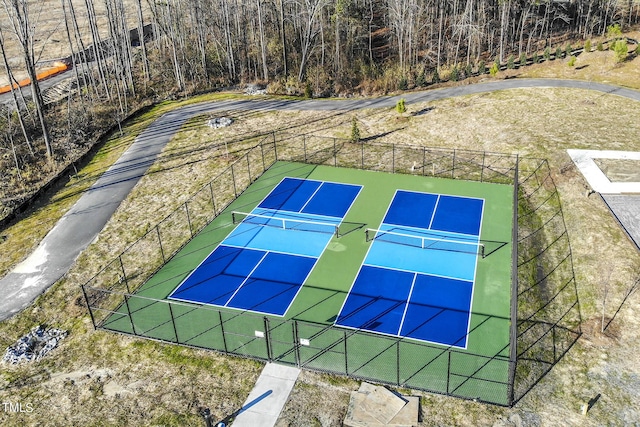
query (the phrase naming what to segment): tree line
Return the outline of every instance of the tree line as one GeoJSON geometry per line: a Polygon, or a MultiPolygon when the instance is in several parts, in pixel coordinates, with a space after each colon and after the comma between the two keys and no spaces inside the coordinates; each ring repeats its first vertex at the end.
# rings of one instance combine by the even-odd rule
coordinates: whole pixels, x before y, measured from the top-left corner
{"type": "Polygon", "coordinates": [[[21,171],[36,157],[56,162],[56,150],[85,145],[98,130],[119,122],[142,103],[246,82],[269,83],[272,92],[325,96],[355,92],[381,92],[406,88],[408,81],[425,81],[425,76],[436,78],[443,69],[479,69],[479,64],[493,62],[504,63],[508,57],[522,58],[571,40],[586,40],[603,35],[613,23],[626,30],[640,23],[640,2],[634,0],[195,0],[1,0],[0,12],[6,16],[0,24],[0,50],[3,69],[11,82],[17,81],[4,48],[9,37],[18,43],[24,68],[34,82],[40,52],[34,40],[48,36],[38,33],[38,19],[54,1],[62,7],[63,42],[69,46],[76,90],[61,104],[46,106],[37,82],[28,89],[11,90],[14,108],[7,109],[0,119],[2,127],[2,178],[23,179],[21,171]],[[153,27],[152,37],[144,30],[153,27]],[[13,173],[6,168],[13,163],[13,173]]]}

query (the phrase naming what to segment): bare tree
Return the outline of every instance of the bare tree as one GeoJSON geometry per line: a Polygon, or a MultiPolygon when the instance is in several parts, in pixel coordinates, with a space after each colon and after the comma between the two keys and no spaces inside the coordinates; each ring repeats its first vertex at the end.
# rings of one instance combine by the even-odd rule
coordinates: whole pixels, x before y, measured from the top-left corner
{"type": "MultiPolygon", "coordinates": [[[[28,0],[2,0],[4,8],[7,14],[9,23],[20,47],[26,70],[30,80],[31,93],[37,116],[42,132],[46,151],[46,155],[49,161],[53,161],[53,152],[50,133],[48,125],[46,121],[44,112],[45,106],[37,78],[36,67],[36,58],[34,46],[35,38],[35,30],[37,26],[37,19],[32,24],[31,19],[28,0]]],[[[40,1],[40,9],[45,4],[40,1]]]]}
{"type": "Polygon", "coordinates": [[[22,110],[17,97],[14,87],[17,83],[10,68],[5,48],[4,37],[1,26],[0,28],[0,50],[2,54],[3,64],[9,83],[10,90],[14,103],[14,105],[20,125],[21,130],[30,153],[34,156],[34,151],[22,115],[22,110]]]}

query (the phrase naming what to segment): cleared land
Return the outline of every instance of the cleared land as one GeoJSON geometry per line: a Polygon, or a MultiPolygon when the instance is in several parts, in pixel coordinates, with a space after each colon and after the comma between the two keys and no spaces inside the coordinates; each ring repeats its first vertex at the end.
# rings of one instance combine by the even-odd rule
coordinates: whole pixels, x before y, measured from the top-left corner
{"type": "MultiPolygon", "coordinates": [[[[640,302],[637,292],[630,296],[605,334],[600,333],[603,295],[607,284],[606,316],[611,317],[640,271],[640,257],[597,196],[586,197],[587,184],[566,155],[567,148],[640,150],[640,121],[624,119],[619,126],[621,110],[627,118],[640,117],[640,104],[611,95],[570,89],[522,89],[470,96],[410,106],[408,114],[400,116],[392,109],[355,112],[363,138],[386,134],[383,141],[516,153],[549,159],[562,201],[572,246],[585,335],[569,353],[513,410],[433,395],[422,394],[422,425],[521,425],[565,425],[593,426],[634,424],[640,417],[637,401],[640,397],[640,354],[640,321],[636,315],[640,302]],[[598,394],[602,395],[586,417],[581,415],[580,407],[598,394]]],[[[72,424],[163,425],[202,425],[196,408],[207,405],[219,420],[240,407],[261,369],[260,364],[201,351],[133,339],[104,332],[93,332],[81,298],[79,286],[151,225],[156,223],[233,159],[233,151],[244,147],[240,144],[223,145],[219,136],[279,128],[283,123],[322,135],[349,136],[352,116],[323,113],[249,113],[227,112],[237,123],[219,133],[208,128],[203,117],[191,121],[125,201],[94,244],[85,251],[68,275],[38,300],[34,307],[0,325],[0,343],[6,347],[35,324],[45,323],[70,330],[70,335],[51,356],[30,366],[3,366],[0,393],[1,401],[31,403],[35,411],[21,414],[0,412],[2,425],[72,424]]],[[[279,421],[279,426],[341,425],[351,390],[358,388],[356,381],[303,372],[279,421]]],[[[6,240],[0,248],[6,254],[15,238],[34,241],[51,220],[43,224],[5,230],[6,240]]],[[[115,139],[101,151],[102,166],[94,165],[94,172],[110,162],[106,157],[127,142],[115,139]]],[[[638,57],[620,70],[639,70],[638,57]]],[[[566,63],[559,63],[558,69],[569,68],[566,63]]]]}

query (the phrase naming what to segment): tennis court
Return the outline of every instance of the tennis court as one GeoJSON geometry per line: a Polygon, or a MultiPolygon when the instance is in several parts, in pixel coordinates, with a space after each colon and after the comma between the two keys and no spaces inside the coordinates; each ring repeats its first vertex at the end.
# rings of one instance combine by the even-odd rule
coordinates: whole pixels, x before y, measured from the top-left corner
{"type": "Polygon", "coordinates": [[[230,235],[187,277],[169,297],[176,300],[214,305],[281,316],[286,312],[333,235],[337,235],[340,223],[361,189],[359,186],[285,177],[251,213],[233,212],[233,223],[240,222],[230,235]]]}
{"type": "Polygon", "coordinates": [[[465,348],[470,318],[471,304],[477,259],[483,252],[479,237],[484,200],[475,198],[403,191],[397,191],[379,229],[366,231],[372,234],[372,244],[337,320],[337,325],[465,348]]]}
{"type": "Polygon", "coordinates": [[[106,329],[324,371],[489,401],[503,402],[507,400],[510,341],[513,185],[456,180],[280,161],[274,163],[159,269],[119,305],[101,324],[106,329]]]}

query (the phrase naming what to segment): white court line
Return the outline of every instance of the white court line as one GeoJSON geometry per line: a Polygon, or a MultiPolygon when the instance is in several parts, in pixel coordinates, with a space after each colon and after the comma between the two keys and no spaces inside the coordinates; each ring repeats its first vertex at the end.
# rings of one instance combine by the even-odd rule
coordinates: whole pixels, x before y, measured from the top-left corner
{"type": "Polygon", "coordinates": [[[262,257],[241,283],[236,289],[235,291],[227,301],[224,305],[226,307],[244,285],[255,271],[258,268],[269,253],[269,251],[266,251],[262,257]]]}
{"type": "Polygon", "coordinates": [[[414,273],[414,275],[409,294],[408,295],[407,300],[405,304],[405,308],[402,317],[398,330],[397,335],[400,336],[404,322],[406,318],[406,315],[414,288],[418,273],[414,273]]]}

